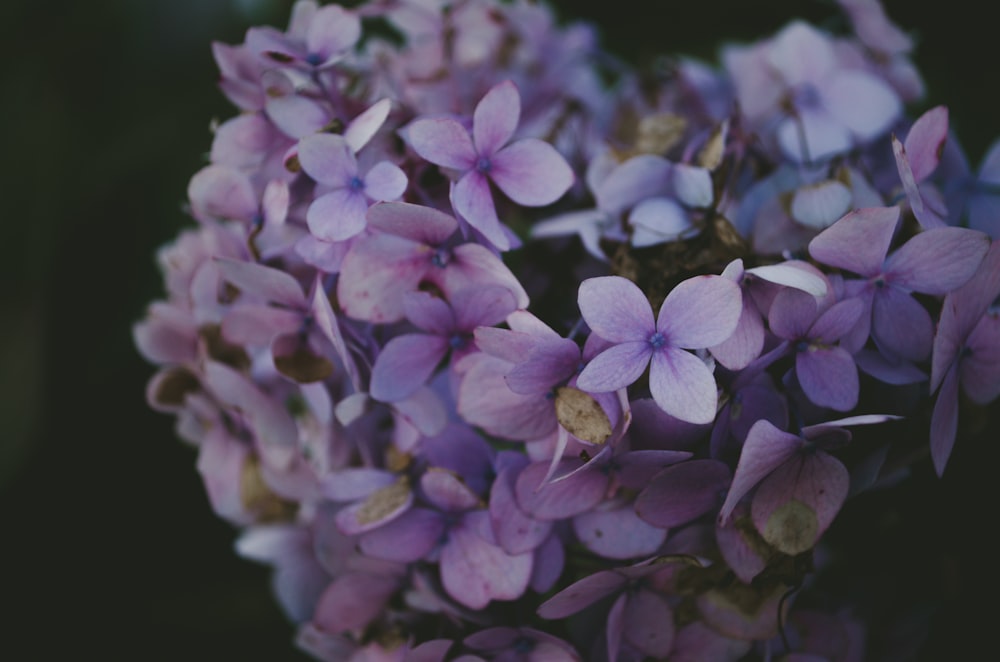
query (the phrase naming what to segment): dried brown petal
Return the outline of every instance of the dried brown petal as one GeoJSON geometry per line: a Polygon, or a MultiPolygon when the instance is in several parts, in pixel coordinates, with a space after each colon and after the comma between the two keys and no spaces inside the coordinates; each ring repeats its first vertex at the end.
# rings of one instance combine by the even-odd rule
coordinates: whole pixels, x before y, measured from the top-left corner
{"type": "Polygon", "coordinates": [[[273,492],[265,482],[260,470],[259,459],[255,456],[249,456],[243,465],[240,483],[240,498],[245,509],[256,516],[258,521],[263,523],[293,520],[298,505],[293,502],[285,500],[273,492]]]}
{"type": "Polygon", "coordinates": [[[569,433],[582,440],[594,444],[603,444],[612,435],[612,427],[608,416],[594,398],[580,390],[570,387],[557,388],[555,403],[555,410],[558,421],[569,433]]]}
{"type": "Polygon", "coordinates": [[[409,480],[402,476],[399,480],[374,492],[367,497],[357,512],[355,519],[359,524],[364,525],[381,520],[404,505],[412,496],[409,480]]]}

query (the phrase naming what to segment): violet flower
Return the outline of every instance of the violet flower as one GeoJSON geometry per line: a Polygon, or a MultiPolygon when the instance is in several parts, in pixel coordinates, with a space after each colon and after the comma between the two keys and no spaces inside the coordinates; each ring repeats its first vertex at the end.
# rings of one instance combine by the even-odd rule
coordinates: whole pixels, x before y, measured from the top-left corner
{"type": "Polygon", "coordinates": [[[543,206],[553,203],[569,189],[575,179],[572,170],[560,154],[547,143],[531,138],[509,143],[518,125],[521,105],[517,88],[510,80],[494,86],[476,106],[471,133],[455,119],[418,119],[407,128],[407,137],[412,148],[422,157],[433,163],[462,173],[452,189],[451,198],[456,211],[500,250],[509,249],[510,241],[501,228],[489,185],[491,181],[516,203],[525,206],[543,206]]]}
{"type": "Polygon", "coordinates": [[[675,418],[694,423],[709,423],[716,417],[717,391],[712,372],[701,359],[683,350],[704,348],[722,343],[734,332],[740,316],[742,296],[739,287],[731,280],[709,275],[689,279],[676,286],[666,297],[655,321],[649,303],[636,285],[624,278],[613,276],[588,279],[580,285],[579,304],[584,319],[596,335],[614,344],[590,361],[577,380],[577,386],[583,390],[601,393],[624,388],[636,381],[650,366],[650,391],[657,404],[675,418]]]}

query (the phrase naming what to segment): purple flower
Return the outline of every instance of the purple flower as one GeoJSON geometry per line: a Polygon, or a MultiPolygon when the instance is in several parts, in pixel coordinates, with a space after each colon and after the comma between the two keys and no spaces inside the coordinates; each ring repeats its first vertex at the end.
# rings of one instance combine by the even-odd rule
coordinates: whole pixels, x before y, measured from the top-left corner
{"type": "Polygon", "coordinates": [[[924,228],[942,227],[946,224],[947,213],[938,193],[922,189],[918,186],[931,175],[938,165],[948,134],[948,109],[943,106],[938,106],[926,112],[913,124],[903,144],[893,135],[892,140],[893,151],[899,175],[914,215],[924,228]],[[932,198],[925,200],[925,195],[932,198]]]}
{"type": "Polygon", "coordinates": [[[328,68],[343,58],[359,39],[361,35],[361,21],[357,15],[335,4],[317,8],[316,3],[299,1],[295,7],[295,11],[287,35],[271,27],[251,28],[247,34],[247,48],[274,63],[293,65],[308,70],[328,68]]]}
{"type": "Polygon", "coordinates": [[[927,310],[909,295],[911,291],[941,296],[965,283],[975,272],[990,246],[989,237],[977,231],[952,227],[940,227],[921,232],[886,258],[899,217],[899,207],[860,209],[850,213],[812,240],[809,245],[810,255],[819,262],[859,274],[865,281],[847,281],[844,292],[863,301],[864,311],[844,344],[853,352],[861,348],[870,332],[883,354],[908,360],[922,360],[929,354],[933,332],[933,323],[927,310]]]}
{"type": "Polygon", "coordinates": [[[451,197],[456,211],[500,250],[510,248],[510,242],[500,225],[489,184],[491,181],[516,203],[526,206],[542,206],[550,204],[563,195],[575,181],[572,170],[560,154],[550,145],[536,139],[524,139],[508,144],[517,127],[520,114],[520,97],[516,86],[510,80],[495,86],[484,96],[475,109],[471,136],[464,126],[452,118],[418,119],[407,128],[407,135],[411,146],[422,157],[435,164],[461,172],[460,176],[453,186],[451,197]]]}
{"type": "Polygon", "coordinates": [[[298,157],[303,169],[312,179],[325,186],[326,193],[318,196],[309,207],[306,217],[311,232],[321,240],[333,242],[349,239],[364,230],[369,201],[391,201],[401,197],[407,186],[407,177],[399,167],[387,161],[381,161],[362,174],[354,154],[344,137],[330,134],[316,134],[303,139],[299,146],[298,157]]]}
{"type": "Polygon", "coordinates": [[[728,338],[736,328],[742,309],[741,289],[733,282],[718,276],[706,275],[689,279],[676,286],[665,298],[655,322],[649,303],[636,285],[624,278],[613,276],[588,279],[580,285],[578,302],[584,319],[595,334],[614,344],[594,358],[584,369],[576,383],[580,389],[597,393],[618,390],[635,382],[650,364],[650,391],[657,404],[670,415],[691,423],[709,423],[716,417],[717,391],[712,372],[701,359],[683,350],[704,348],[719,344],[728,338]]]}

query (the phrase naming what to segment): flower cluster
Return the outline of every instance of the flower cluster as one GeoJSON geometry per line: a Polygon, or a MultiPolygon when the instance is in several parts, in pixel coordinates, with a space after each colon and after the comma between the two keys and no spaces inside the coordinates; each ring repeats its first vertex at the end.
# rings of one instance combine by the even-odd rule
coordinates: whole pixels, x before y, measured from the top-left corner
{"type": "Polygon", "coordinates": [[[846,597],[809,601],[809,590],[831,562],[822,539],[848,498],[891,481],[884,444],[851,444],[857,426],[915,425],[938,474],[945,470],[966,409],[990,404],[1000,389],[1000,143],[974,175],[949,128],[946,108],[933,108],[913,122],[903,111],[924,89],[908,55],[913,44],[873,0],[839,0],[854,32],[836,36],[796,20],[767,41],[723,49],[720,68],[682,58],[657,82],[599,52],[594,26],[558,23],[546,5],[526,0],[371,0],[351,8],[298,0],[288,29],[252,28],[241,45],[214,45],[222,91],[241,112],[216,128],[209,163],[190,180],[189,209],[197,224],[158,254],[168,292],[133,329],[139,351],[159,368],[146,390],[151,407],[177,416],[177,434],[198,449],[198,465],[214,512],[239,527],[238,554],[273,566],[276,598],[298,628],[297,644],[319,660],[737,660],[749,655],[848,661],[863,654],[867,625],[846,597]]]}

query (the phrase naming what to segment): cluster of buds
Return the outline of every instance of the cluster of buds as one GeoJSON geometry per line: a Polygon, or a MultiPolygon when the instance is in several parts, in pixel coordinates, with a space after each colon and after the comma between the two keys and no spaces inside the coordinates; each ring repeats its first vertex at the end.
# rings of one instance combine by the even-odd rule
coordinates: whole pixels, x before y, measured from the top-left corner
{"type": "Polygon", "coordinates": [[[839,0],[853,31],[835,36],[796,20],[765,42],[723,48],[720,67],[681,58],[651,78],[600,52],[593,25],[559,23],[546,5],[526,0],[371,0],[349,8],[298,0],[287,30],[252,28],[241,45],[214,44],[221,89],[240,112],[216,129],[208,163],[189,182],[189,212],[198,224],[158,253],[167,293],[133,329],[139,351],[159,368],[147,387],[151,407],[176,416],[178,436],[198,449],[197,465],[214,512],[240,529],[238,554],[273,566],[276,598],[298,629],[297,645],[320,661],[610,660],[862,659],[870,632],[847,594],[808,599],[836,558],[825,552],[824,536],[849,498],[897,481],[901,467],[886,462],[893,430],[908,424],[923,452],[905,456],[944,472],[966,411],[995,401],[1000,388],[1000,142],[974,173],[950,131],[944,106],[909,119],[904,107],[924,94],[907,35],[887,18],[877,0],[839,0]],[[860,441],[851,436],[874,427],[886,433],[860,441]]]}

